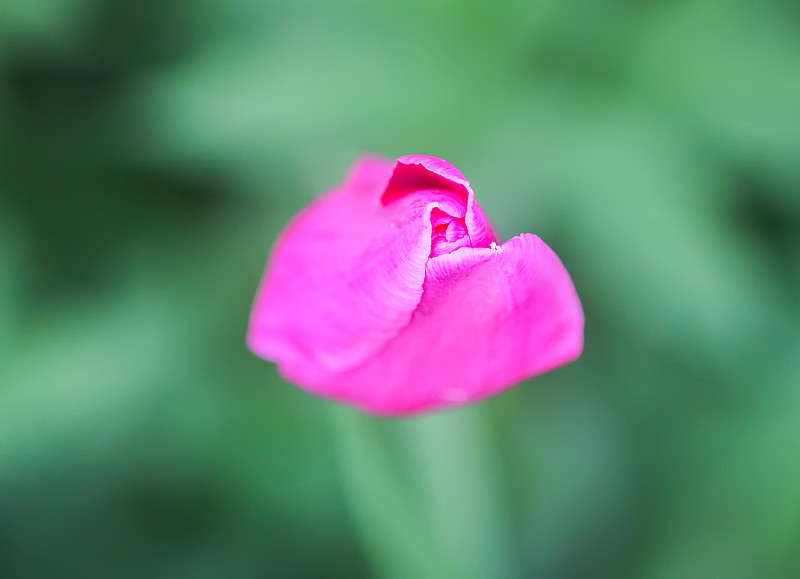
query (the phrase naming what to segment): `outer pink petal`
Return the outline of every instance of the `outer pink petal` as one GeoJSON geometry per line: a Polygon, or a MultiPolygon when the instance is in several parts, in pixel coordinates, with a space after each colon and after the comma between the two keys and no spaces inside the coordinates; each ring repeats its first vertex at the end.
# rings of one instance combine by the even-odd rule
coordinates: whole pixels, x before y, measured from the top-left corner
{"type": "Polygon", "coordinates": [[[384,210],[380,199],[391,174],[392,164],[381,159],[366,158],[357,165],[341,188],[321,198],[296,217],[277,243],[252,311],[247,341],[249,346],[258,356],[289,364],[311,364],[330,372],[344,371],[360,364],[406,326],[422,295],[426,262],[431,250],[431,227],[424,203],[399,207],[394,211],[384,210]]]}
{"type": "Polygon", "coordinates": [[[318,394],[349,403],[378,414],[403,414],[467,403],[495,394],[518,382],[572,361],[580,355],[583,343],[583,313],[571,279],[556,254],[535,235],[523,234],[496,248],[465,248],[428,260],[424,295],[407,328],[361,367],[333,375],[317,365],[281,363],[278,369],[289,379],[318,394]]]}

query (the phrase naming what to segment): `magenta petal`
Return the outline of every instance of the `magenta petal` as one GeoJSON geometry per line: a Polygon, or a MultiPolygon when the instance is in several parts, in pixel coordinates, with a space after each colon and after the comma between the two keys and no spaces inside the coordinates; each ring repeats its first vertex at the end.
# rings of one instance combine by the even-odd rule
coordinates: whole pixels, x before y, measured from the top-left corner
{"type": "Polygon", "coordinates": [[[307,364],[332,372],[341,372],[361,364],[407,325],[422,296],[426,262],[431,250],[430,209],[421,203],[384,209],[379,201],[390,176],[392,165],[383,160],[368,158],[359,163],[339,189],[328,194],[303,211],[288,228],[277,243],[252,311],[247,344],[259,356],[288,364],[307,364]]]}
{"type": "Polygon", "coordinates": [[[423,296],[407,327],[363,365],[341,373],[331,373],[320,366],[289,361],[279,364],[280,371],[289,379],[318,394],[350,403],[379,414],[403,414],[467,403],[498,393],[518,382],[572,361],[580,355],[583,343],[583,313],[571,279],[556,254],[535,235],[524,234],[492,248],[463,248],[428,260],[423,296]]]}
{"type": "Polygon", "coordinates": [[[430,191],[448,191],[461,196],[466,207],[464,219],[472,247],[487,247],[496,240],[491,227],[481,208],[475,200],[474,193],[469,183],[458,169],[446,161],[435,157],[420,155],[406,155],[398,159],[396,167],[383,196],[383,202],[387,203],[409,192],[430,191]]]}

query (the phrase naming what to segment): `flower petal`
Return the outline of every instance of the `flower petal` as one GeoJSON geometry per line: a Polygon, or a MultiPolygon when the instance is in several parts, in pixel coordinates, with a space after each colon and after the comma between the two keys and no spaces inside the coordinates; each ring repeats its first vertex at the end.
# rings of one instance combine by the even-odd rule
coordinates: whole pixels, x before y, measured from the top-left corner
{"type": "Polygon", "coordinates": [[[535,235],[524,234],[494,248],[464,248],[430,259],[427,264],[424,294],[408,326],[382,350],[359,367],[333,375],[321,367],[305,364],[281,363],[278,368],[286,378],[317,394],[353,404],[378,414],[404,414],[468,403],[497,393],[518,382],[572,361],[580,355],[583,343],[583,313],[571,279],[556,254],[535,235]]]}
{"type": "Polygon", "coordinates": [[[340,372],[360,364],[406,326],[422,295],[426,262],[431,250],[430,209],[421,201],[384,209],[379,200],[390,177],[392,165],[384,160],[369,158],[360,162],[340,188],[326,195],[302,212],[289,226],[277,243],[252,311],[247,344],[259,356],[284,363],[312,364],[331,372],[340,372]]]}
{"type": "Polygon", "coordinates": [[[496,240],[491,227],[481,208],[475,200],[474,193],[469,183],[457,168],[442,159],[423,155],[406,155],[398,159],[395,169],[382,197],[383,203],[388,203],[409,192],[429,191],[434,190],[451,192],[460,195],[466,207],[463,215],[472,247],[488,247],[496,240]]]}

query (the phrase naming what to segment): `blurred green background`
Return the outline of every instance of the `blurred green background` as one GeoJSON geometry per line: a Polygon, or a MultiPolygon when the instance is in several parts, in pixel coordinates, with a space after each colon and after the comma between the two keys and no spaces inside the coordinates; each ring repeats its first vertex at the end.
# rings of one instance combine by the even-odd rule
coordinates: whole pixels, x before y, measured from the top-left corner
{"type": "Polygon", "coordinates": [[[548,578],[757,578],[800,575],[800,5],[769,0],[460,2],[445,0],[400,3],[244,0],[0,0],[0,578],[519,577],[548,578]],[[352,160],[367,150],[391,157],[417,152],[443,157],[463,170],[502,237],[536,232],[557,251],[573,275],[587,315],[585,354],[579,361],[474,407],[407,420],[378,420],[312,397],[280,381],[273,366],[244,349],[246,316],[270,246],[285,221],[309,200],[340,181],[352,160]]]}

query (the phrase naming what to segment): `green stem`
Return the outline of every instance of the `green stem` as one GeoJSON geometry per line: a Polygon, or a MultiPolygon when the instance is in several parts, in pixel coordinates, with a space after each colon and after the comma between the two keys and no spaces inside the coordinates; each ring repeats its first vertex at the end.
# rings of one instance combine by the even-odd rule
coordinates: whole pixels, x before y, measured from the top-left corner
{"type": "Polygon", "coordinates": [[[389,421],[372,418],[349,409],[335,407],[332,413],[342,485],[354,522],[379,576],[396,577],[517,577],[503,502],[496,452],[488,434],[487,418],[477,406],[403,421],[389,421]]]}

